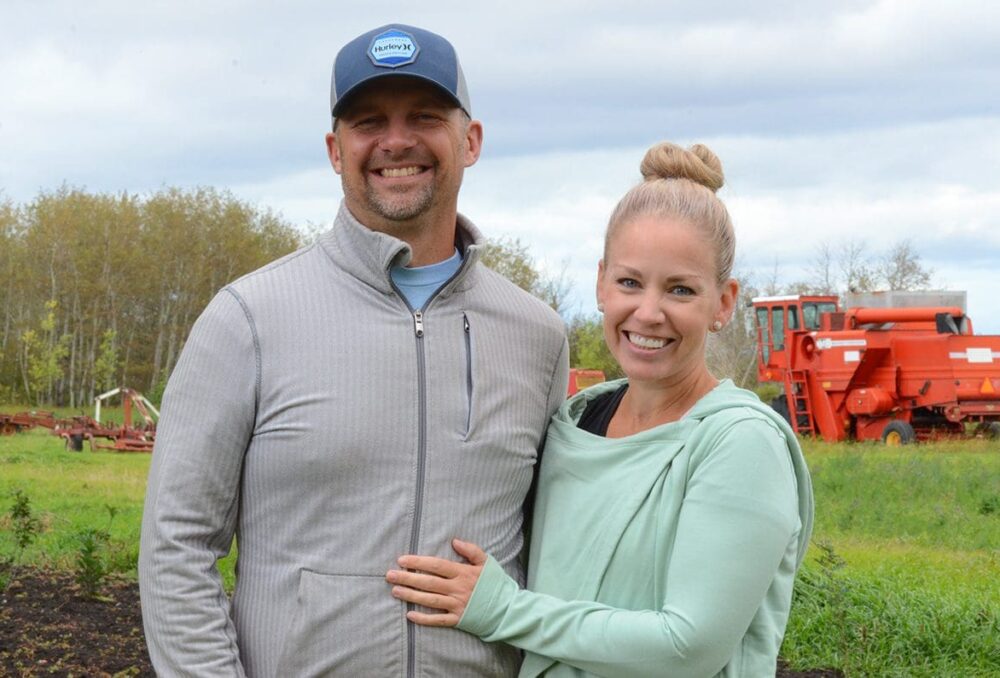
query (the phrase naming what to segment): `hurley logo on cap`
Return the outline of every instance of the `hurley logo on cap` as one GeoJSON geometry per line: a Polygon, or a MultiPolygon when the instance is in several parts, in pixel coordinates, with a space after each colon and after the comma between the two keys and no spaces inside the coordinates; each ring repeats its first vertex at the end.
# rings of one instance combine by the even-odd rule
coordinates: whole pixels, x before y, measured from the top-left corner
{"type": "Polygon", "coordinates": [[[411,34],[395,29],[390,29],[374,37],[368,51],[368,55],[374,66],[393,68],[413,63],[416,59],[419,47],[411,34]]]}

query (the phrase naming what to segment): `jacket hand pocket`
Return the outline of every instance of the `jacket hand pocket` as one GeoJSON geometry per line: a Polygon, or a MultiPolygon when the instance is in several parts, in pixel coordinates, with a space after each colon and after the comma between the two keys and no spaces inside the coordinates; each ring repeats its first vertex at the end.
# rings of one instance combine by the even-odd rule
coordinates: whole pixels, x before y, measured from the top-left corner
{"type": "Polygon", "coordinates": [[[278,675],[296,676],[363,675],[393,676],[402,674],[404,669],[406,641],[404,606],[390,595],[389,586],[381,575],[335,575],[303,570],[300,575],[296,612],[285,639],[278,666],[278,675]]]}

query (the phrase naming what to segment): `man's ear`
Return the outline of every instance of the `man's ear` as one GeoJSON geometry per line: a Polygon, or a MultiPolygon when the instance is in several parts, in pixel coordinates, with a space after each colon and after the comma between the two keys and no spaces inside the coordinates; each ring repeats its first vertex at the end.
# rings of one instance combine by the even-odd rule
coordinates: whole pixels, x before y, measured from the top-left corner
{"type": "Polygon", "coordinates": [[[341,174],[342,170],[342,165],[340,153],[335,132],[326,133],[326,144],[329,158],[331,165],[337,174],[341,174]]]}
{"type": "Polygon", "coordinates": [[[482,149],[483,139],[483,127],[481,122],[477,120],[471,120],[467,126],[466,135],[466,150],[465,167],[469,167],[475,164],[479,158],[482,149]]]}

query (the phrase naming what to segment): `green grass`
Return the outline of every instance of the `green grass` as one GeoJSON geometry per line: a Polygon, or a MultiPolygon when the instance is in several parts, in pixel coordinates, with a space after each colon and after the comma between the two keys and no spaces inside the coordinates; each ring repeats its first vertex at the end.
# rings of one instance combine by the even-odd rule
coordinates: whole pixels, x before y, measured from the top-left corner
{"type": "MultiPolygon", "coordinates": [[[[889,449],[871,444],[830,444],[806,441],[805,448],[816,495],[816,522],[813,543],[798,582],[782,655],[796,668],[840,667],[849,676],[1000,676],[1000,443],[977,440],[889,449]]],[[[79,535],[87,529],[109,529],[109,506],[117,513],[110,524],[111,542],[104,556],[110,569],[134,577],[144,490],[151,455],[66,450],[61,440],[42,429],[0,438],[0,561],[18,555],[10,512],[17,489],[26,494],[42,529],[37,541],[24,549],[23,562],[72,569],[80,547],[79,535]]],[[[234,553],[219,564],[228,587],[232,587],[234,553]]]]}
{"type": "Polygon", "coordinates": [[[976,440],[890,449],[870,444],[830,444],[808,441],[804,445],[816,495],[816,521],[813,543],[796,587],[795,601],[781,654],[795,667],[837,667],[850,676],[996,676],[1000,671],[1000,444],[976,440]]]}
{"type": "MultiPolygon", "coordinates": [[[[17,559],[23,564],[45,565],[71,570],[81,546],[80,537],[87,529],[108,530],[110,543],[105,555],[109,570],[135,577],[144,494],[151,456],[144,453],[91,452],[86,444],[83,453],[66,450],[63,440],[44,429],[37,428],[14,436],[0,436],[0,561],[17,559]],[[35,541],[19,555],[12,530],[13,526],[9,513],[15,493],[19,489],[29,498],[31,510],[39,520],[41,531],[35,541]]],[[[231,555],[220,564],[227,586],[232,586],[234,559],[231,555]]]]}

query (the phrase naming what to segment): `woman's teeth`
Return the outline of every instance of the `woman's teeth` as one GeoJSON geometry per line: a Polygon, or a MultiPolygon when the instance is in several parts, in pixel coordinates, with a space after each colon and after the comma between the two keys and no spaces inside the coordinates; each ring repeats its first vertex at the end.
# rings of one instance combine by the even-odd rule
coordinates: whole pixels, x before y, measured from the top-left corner
{"type": "Polygon", "coordinates": [[[629,332],[627,335],[630,342],[642,348],[655,349],[661,348],[665,346],[667,342],[665,339],[646,337],[637,333],[629,332]]]}

